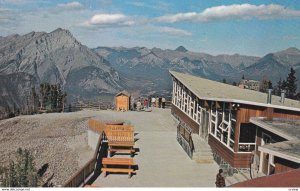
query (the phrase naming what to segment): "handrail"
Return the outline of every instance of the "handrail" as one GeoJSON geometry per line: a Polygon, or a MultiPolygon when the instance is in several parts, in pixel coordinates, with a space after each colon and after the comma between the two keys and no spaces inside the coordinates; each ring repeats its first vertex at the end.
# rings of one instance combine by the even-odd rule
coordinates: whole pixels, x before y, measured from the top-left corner
{"type": "Polygon", "coordinates": [[[191,133],[189,130],[182,126],[181,122],[177,127],[177,139],[179,143],[180,143],[183,148],[192,159],[192,157],[193,153],[195,149],[194,150],[194,146],[191,133]]]}
{"type": "Polygon", "coordinates": [[[67,181],[63,184],[63,187],[77,187],[83,184],[85,184],[86,179],[94,172],[95,174],[97,160],[100,149],[102,145],[103,140],[105,136],[105,135],[104,131],[101,131],[100,137],[99,137],[95,152],[94,153],[93,157],[80,169],[67,181]]]}

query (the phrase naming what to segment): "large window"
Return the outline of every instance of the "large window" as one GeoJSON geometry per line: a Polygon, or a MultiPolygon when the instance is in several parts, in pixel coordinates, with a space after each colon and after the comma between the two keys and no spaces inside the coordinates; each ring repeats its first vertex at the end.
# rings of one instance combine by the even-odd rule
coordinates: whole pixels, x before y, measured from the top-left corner
{"type": "Polygon", "coordinates": [[[242,143],[255,143],[256,133],[256,126],[252,124],[248,123],[241,123],[240,128],[240,135],[239,142],[242,143]]]}
{"type": "MultiPolygon", "coordinates": [[[[211,107],[211,125],[210,134],[212,135],[222,143],[232,150],[233,150],[234,147],[235,133],[236,120],[231,117],[232,116],[231,112],[230,103],[224,103],[218,102],[218,104],[216,102],[212,102],[211,107]],[[216,107],[219,105],[219,108],[216,107]]],[[[234,112],[236,112],[237,111],[232,111],[234,112]]]]}
{"type": "Polygon", "coordinates": [[[255,148],[256,142],[255,144],[256,134],[256,126],[252,124],[248,123],[241,123],[240,128],[239,148],[239,151],[242,152],[250,152],[254,150],[255,148]]]}

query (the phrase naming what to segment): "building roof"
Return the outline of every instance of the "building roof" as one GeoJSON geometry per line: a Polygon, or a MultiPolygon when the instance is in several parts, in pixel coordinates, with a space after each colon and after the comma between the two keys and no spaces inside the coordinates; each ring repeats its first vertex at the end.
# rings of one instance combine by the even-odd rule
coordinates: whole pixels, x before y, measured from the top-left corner
{"type": "Polygon", "coordinates": [[[238,87],[210,80],[205,79],[191,75],[177,72],[173,71],[170,71],[170,74],[178,80],[192,92],[201,99],[218,101],[231,102],[260,106],[277,108],[296,111],[300,111],[300,102],[295,100],[285,99],[284,105],[280,101],[280,96],[272,96],[272,104],[267,104],[267,94],[256,91],[246,89],[242,89],[238,87]]]}
{"type": "Polygon", "coordinates": [[[298,139],[295,140],[279,142],[272,144],[268,144],[261,146],[258,147],[258,150],[275,156],[291,161],[295,162],[296,163],[300,163],[300,140],[298,139]]]}
{"type": "Polygon", "coordinates": [[[262,177],[246,181],[231,185],[231,187],[300,187],[300,183],[299,179],[300,175],[300,169],[295,169],[297,170],[293,170],[286,172],[262,177]]]}
{"type": "Polygon", "coordinates": [[[125,90],[121,92],[116,95],[116,97],[121,95],[125,95],[129,97],[130,97],[130,94],[126,91],[125,90]]]}
{"type": "Polygon", "coordinates": [[[271,120],[267,120],[266,118],[256,117],[252,117],[251,119],[250,117],[250,122],[262,128],[271,132],[288,140],[299,139],[300,139],[300,119],[292,119],[274,118],[271,120]]]}
{"type": "Polygon", "coordinates": [[[287,141],[279,142],[271,144],[268,144],[261,146],[258,147],[258,150],[261,151],[292,161],[298,163],[300,163],[300,119],[277,119],[275,118],[271,120],[268,120],[264,118],[252,118],[251,117],[250,122],[258,126],[279,136],[283,138],[287,139],[287,141]]]}

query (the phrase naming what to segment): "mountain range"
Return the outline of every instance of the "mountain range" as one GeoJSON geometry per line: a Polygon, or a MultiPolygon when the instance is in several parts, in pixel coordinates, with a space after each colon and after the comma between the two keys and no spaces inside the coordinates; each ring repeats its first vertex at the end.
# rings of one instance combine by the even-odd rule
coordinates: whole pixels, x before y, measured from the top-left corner
{"type": "MultiPolygon", "coordinates": [[[[296,74],[300,79],[300,51],[296,48],[291,48],[278,52],[268,54],[262,57],[249,56],[236,54],[232,55],[219,55],[215,56],[208,54],[188,51],[185,47],[181,46],[173,50],[164,50],[157,48],[150,49],[143,47],[126,48],[122,47],[113,48],[103,47],[98,47],[93,50],[110,62],[112,67],[118,71],[120,76],[127,80],[122,80],[124,86],[130,89],[146,94],[153,89],[157,93],[162,94],[171,89],[171,80],[168,71],[173,70],[191,74],[213,80],[221,81],[225,78],[227,82],[239,82],[243,75],[248,79],[254,79],[258,80],[267,79],[272,81],[275,86],[280,78],[285,79],[289,72],[292,66],[296,70],[296,74]]],[[[300,84],[298,79],[298,81],[298,87],[300,84]]]]}
{"type": "MultiPolygon", "coordinates": [[[[22,36],[18,35],[13,35],[0,38],[0,72],[2,84],[3,80],[9,81],[11,75],[18,74],[20,80],[13,83],[22,84],[23,75],[30,76],[31,82],[27,84],[31,87],[24,86],[24,89],[30,90],[33,84],[38,86],[41,83],[60,84],[68,94],[68,99],[72,100],[79,98],[92,98],[102,94],[116,94],[120,89],[118,72],[113,69],[107,61],[93,51],[76,40],[69,31],[60,28],[50,33],[40,32],[32,32],[22,36]]],[[[14,103],[21,106],[20,103],[16,98],[14,103]]],[[[15,96],[22,94],[15,92],[15,96]]],[[[10,91],[6,88],[5,92],[10,91]]],[[[9,102],[9,106],[13,105],[9,102]]],[[[3,97],[0,99],[7,99],[3,97]]]]}
{"type": "Polygon", "coordinates": [[[193,52],[181,46],[173,50],[168,49],[137,47],[130,48],[120,47],[99,47],[91,49],[83,45],[67,30],[59,28],[49,33],[43,32],[33,32],[23,35],[12,35],[0,38],[0,80],[1,84],[0,93],[0,109],[9,106],[16,105],[21,108],[24,103],[24,97],[33,86],[37,86],[41,83],[45,83],[60,84],[67,93],[69,102],[78,99],[94,99],[106,95],[114,95],[118,92],[125,89],[132,93],[136,96],[156,94],[165,95],[170,95],[172,86],[169,70],[174,70],[195,75],[214,80],[220,81],[225,78],[227,82],[239,82],[243,74],[246,79],[255,79],[260,80],[264,78],[272,80],[274,86],[280,78],[285,79],[292,66],[296,71],[296,77],[300,80],[300,51],[296,48],[291,48],[278,52],[268,54],[262,57],[250,56],[236,54],[232,55],[218,55],[214,56],[206,53],[193,52]]]}

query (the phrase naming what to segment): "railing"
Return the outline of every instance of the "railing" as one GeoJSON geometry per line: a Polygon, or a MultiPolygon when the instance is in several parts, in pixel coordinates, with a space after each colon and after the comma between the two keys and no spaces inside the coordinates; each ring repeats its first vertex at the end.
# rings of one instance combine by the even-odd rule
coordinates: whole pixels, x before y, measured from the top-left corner
{"type": "Polygon", "coordinates": [[[105,123],[104,123],[100,121],[98,121],[94,119],[89,119],[88,123],[88,127],[91,131],[92,130],[97,133],[100,134],[104,131],[106,126],[105,123]]]}
{"type": "Polygon", "coordinates": [[[193,156],[194,148],[193,139],[192,141],[191,131],[190,131],[186,128],[180,123],[177,127],[177,140],[179,143],[183,148],[186,152],[191,159],[193,156]]]}
{"type": "Polygon", "coordinates": [[[65,111],[76,111],[86,109],[97,110],[95,111],[111,109],[113,108],[113,106],[112,102],[88,102],[86,103],[72,103],[68,105],[65,106],[65,111]]]}
{"type": "Polygon", "coordinates": [[[78,187],[86,184],[86,181],[90,176],[93,172],[95,175],[96,166],[99,158],[104,157],[99,155],[101,155],[100,151],[102,146],[102,144],[105,138],[105,134],[104,131],[102,131],[98,140],[98,141],[95,152],[92,159],[91,159],[79,170],[67,181],[63,184],[63,187],[78,187]]]}
{"type": "Polygon", "coordinates": [[[172,106],[172,101],[166,101],[165,104],[165,108],[171,108],[172,106]]]}
{"type": "Polygon", "coordinates": [[[254,150],[255,150],[256,143],[239,143],[239,152],[250,152],[254,150]]]}

